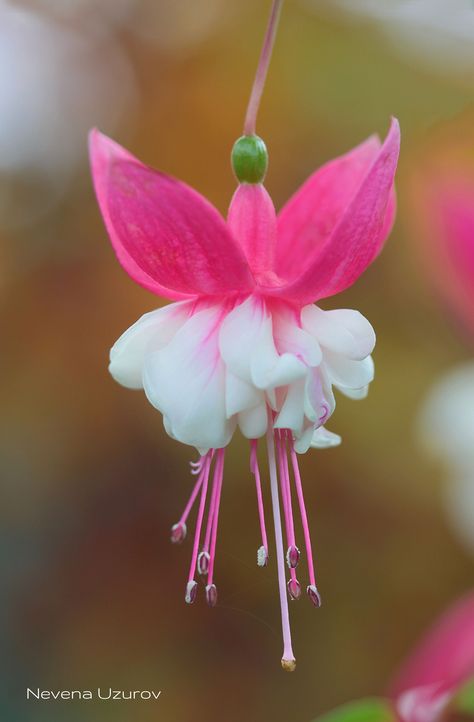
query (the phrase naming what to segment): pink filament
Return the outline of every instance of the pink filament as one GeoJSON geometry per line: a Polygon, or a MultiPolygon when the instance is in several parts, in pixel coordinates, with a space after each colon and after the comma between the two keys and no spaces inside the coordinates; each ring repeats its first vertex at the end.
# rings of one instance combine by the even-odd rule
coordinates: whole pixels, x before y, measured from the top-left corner
{"type": "Polygon", "coordinates": [[[216,465],[214,475],[214,482],[216,490],[214,507],[213,511],[212,530],[208,576],[207,585],[210,586],[213,582],[213,577],[216,546],[217,538],[218,520],[222,487],[223,480],[224,466],[225,449],[219,449],[217,452],[216,465]]]}
{"type": "Polygon", "coordinates": [[[274,523],[279,590],[281,611],[283,640],[284,645],[282,662],[287,662],[291,663],[295,661],[292,647],[285,574],[285,565],[280,511],[277,470],[276,466],[274,442],[270,425],[267,434],[267,446],[270,476],[272,504],[274,523]]]}
{"type": "Polygon", "coordinates": [[[265,522],[265,518],[262,493],[260,472],[258,464],[257,451],[257,440],[251,440],[251,447],[250,464],[251,472],[254,474],[256,486],[259,519],[261,534],[262,545],[265,549],[265,553],[268,554],[268,542],[265,522]]]}
{"type": "Polygon", "coordinates": [[[212,456],[211,452],[207,452],[200,479],[202,475],[202,488],[195,533],[192,555],[188,580],[188,583],[194,579],[200,539],[202,524],[206,501],[208,485],[210,467],[212,456]]]}
{"type": "MultiPolygon", "coordinates": [[[[186,506],[178,523],[179,524],[185,524],[196,498],[203,481],[205,470],[207,455],[200,458],[200,462],[196,462],[196,469],[198,464],[200,464],[199,469],[199,475],[186,506]]],[[[192,471],[191,473],[194,474],[198,472],[192,471]]]]}
{"type": "Polygon", "coordinates": [[[212,528],[214,519],[217,491],[218,491],[218,464],[216,460],[216,465],[214,471],[210,504],[208,512],[208,516],[206,528],[204,546],[203,544],[202,550],[209,553],[209,548],[211,537],[212,528]]]}
{"type": "Polygon", "coordinates": [[[313,557],[311,544],[311,540],[308,522],[301,479],[296,453],[294,449],[294,444],[289,433],[288,435],[293,471],[302,522],[305,544],[308,567],[308,572],[311,585],[316,586],[315,577],[313,557]]]}
{"type": "MultiPolygon", "coordinates": [[[[289,548],[295,546],[295,536],[291,495],[288,464],[286,453],[285,431],[277,431],[276,441],[279,465],[279,471],[286,530],[287,546],[289,548]]],[[[290,567],[290,576],[293,581],[297,581],[295,568],[290,567]]]]}

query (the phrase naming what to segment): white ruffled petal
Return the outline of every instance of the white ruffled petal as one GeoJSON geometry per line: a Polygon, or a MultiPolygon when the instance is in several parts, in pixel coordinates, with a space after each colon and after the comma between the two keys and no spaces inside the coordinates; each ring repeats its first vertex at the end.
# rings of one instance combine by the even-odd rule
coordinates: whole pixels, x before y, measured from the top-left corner
{"type": "Polygon", "coordinates": [[[329,431],[322,426],[314,431],[310,445],[313,448],[331,448],[340,445],[343,439],[338,435],[334,433],[329,431]]]}
{"type": "Polygon", "coordinates": [[[196,313],[186,321],[166,347],[146,356],[144,370],[144,390],[150,402],[164,414],[174,437],[185,443],[201,448],[219,448],[228,445],[236,425],[235,419],[227,419],[225,404],[225,367],[220,357],[218,345],[218,327],[221,309],[214,307],[196,313]]]}
{"type": "Polygon", "coordinates": [[[251,358],[264,321],[265,311],[263,301],[250,297],[241,304],[235,307],[226,317],[222,323],[219,334],[219,349],[226,366],[234,374],[251,385],[252,379],[250,365],[251,358]]]}
{"type": "Polygon", "coordinates": [[[291,354],[285,353],[280,356],[276,349],[273,337],[271,316],[267,316],[262,324],[252,352],[250,361],[251,377],[253,382],[257,388],[264,389],[274,388],[290,384],[294,381],[305,376],[307,369],[306,365],[291,354]]]}
{"type": "Polygon", "coordinates": [[[147,352],[161,348],[169,342],[188,317],[190,310],[190,302],[182,302],[169,305],[145,314],[122,334],[110,350],[110,358],[109,371],[116,381],[126,387],[133,389],[141,389],[143,385],[142,379],[145,356],[147,352]]]}
{"type": "Polygon", "coordinates": [[[314,424],[307,422],[306,423],[303,430],[300,435],[295,435],[294,443],[294,447],[295,451],[299,454],[303,454],[307,452],[310,447],[314,432],[314,424]]]}
{"type": "Polygon", "coordinates": [[[287,392],[285,400],[274,424],[274,428],[291,429],[297,435],[301,434],[303,429],[304,415],[305,379],[299,379],[290,385],[287,392]]]}
{"type": "Polygon", "coordinates": [[[252,385],[243,380],[234,374],[227,368],[226,373],[225,398],[226,408],[226,415],[229,418],[235,414],[248,409],[251,409],[258,405],[264,400],[264,396],[263,392],[258,390],[252,385]]]}
{"type": "Polygon", "coordinates": [[[342,354],[352,359],[362,359],[369,355],[373,350],[376,340],[375,332],[367,319],[357,311],[348,309],[343,309],[324,311],[313,304],[302,308],[301,319],[303,328],[317,339],[322,346],[332,352],[342,354]]]}
{"type": "Polygon", "coordinates": [[[249,409],[238,414],[238,424],[242,433],[246,438],[253,439],[259,438],[266,433],[268,424],[268,413],[265,403],[262,402],[257,406],[251,409],[249,409]]]}
{"type": "Polygon", "coordinates": [[[368,384],[364,387],[356,389],[352,389],[347,387],[339,386],[337,387],[339,391],[345,395],[345,396],[354,400],[360,400],[366,398],[368,394],[369,388],[368,384]]]}
{"type": "Polygon", "coordinates": [[[288,353],[292,354],[303,361],[307,365],[313,367],[318,366],[322,360],[322,353],[321,348],[316,338],[298,325],[298,319],[296,313],[290,308],[287,312],[281,311],[272,314],[273,322],[273,335],[276,347],[279,353],[288,353]]]}
{"type": "Polygon", "coordinates": [[[324,357],[324,364],[326,368],[329,379],[337,388],[346,393],[346,389],[361,389],[370,384],[374,377],[374,365],[372,357],[369,356],[362,360],[353,360],[331,352],[327,352],[324,357]]]}

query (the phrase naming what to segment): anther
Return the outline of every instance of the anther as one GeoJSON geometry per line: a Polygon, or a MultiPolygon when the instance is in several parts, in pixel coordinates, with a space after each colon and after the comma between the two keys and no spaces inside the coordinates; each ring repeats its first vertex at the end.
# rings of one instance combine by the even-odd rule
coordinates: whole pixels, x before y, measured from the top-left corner
{"type": "Polygon", "coordinates": [[[267,566],[268,562],[268,550],[262,544],[257,551],[257,564],[259,567],[263,567],[267,566]]]}
{"type": "Polygon", "coordinates": [[[288,581],[287,586],[288,594],[292,600],[298,600],[301,595],[301,586],[297,579],[291,579],[288,581]]]}
{"type": "Polygon", "coordinates": [[[320,607],[321,605],[321,598],[316,586],[311,584],[307,586],[307,593],[311,601],[315,607],[320,607]]]}
{"type": "Polygon", "coordinates": [[[193,604],[196,598],[197,592],[197,588],[198,586],[196,580],[191,580],[186,584],[185,601],[188,604],[193,604]]]}
{"type": "Polygon", "coordinates": [[[186,537],[187,531],[186,524],[182,522],[178,522],[172,526],[170,538],[172,543],[182,543],[186,537]]]}
{"type": "Polygon", "coordinates": [[[197,570],[200,575],[207,575],[209,567],[210,557],[209,553],[207,551],[203,551],[198,555],[197,564],[197,570]]]}
{"type": "Polygon", "coordinates": [[[294,570],[298,564],[300,557],[300,551],[296,545],[292,545],[287,549],[286,558],[287,564],[290,569],[293,568],[294,570]]]}
{"type": "Polygon", "coordinates": [[[206,594],[206,598],[207,602],[210,607],[215,607],[217,603],[217,589],[215,584],[209,584],[211,585],[207,585],[205,590],[206,594]]]}
{"type": "Polygon", "coordinates": [[[286,671],[291,672],[295,671],[296,667],[296,660],[294,659],[288,659],[282,658],[281,661],[282,668],[286,671]]]}

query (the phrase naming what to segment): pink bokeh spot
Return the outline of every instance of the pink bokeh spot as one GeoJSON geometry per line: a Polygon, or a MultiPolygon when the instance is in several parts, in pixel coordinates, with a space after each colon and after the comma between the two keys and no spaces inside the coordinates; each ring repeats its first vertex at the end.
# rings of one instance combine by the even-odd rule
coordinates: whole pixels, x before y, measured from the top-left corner
{"type": "Polygon", "coordinates": [[[449,609],[421,642],[401,669],[391,686],[391,696],[394,700],[400,719],[404,722],[435,722],[459,687],[474,675],[474,593],[470,593],[449,609]]]}

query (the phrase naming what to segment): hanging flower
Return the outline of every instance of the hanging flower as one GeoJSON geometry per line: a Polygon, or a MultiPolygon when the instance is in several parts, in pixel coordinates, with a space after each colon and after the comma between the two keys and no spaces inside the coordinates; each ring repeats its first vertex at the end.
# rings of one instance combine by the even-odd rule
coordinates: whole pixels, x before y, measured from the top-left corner
{"type": "Polygon", "coordinates": [[[197,448],[201,458],[192,467],[197,480],[181,519],[172,527],[172,542],[185,539],[188,514],[199,496],[199,502],[192,558],[185,596],[189,604],[196,599],[198,573],[206,578],[206,598],[211,607],[217,600],[214,570],[218,518],[226,448],[238,426],[250,443],[250,467],[255,478],[262,539],[257,558],[259,566],[266,566],[269,554],[256,441],[266,436],[270,473],[284,639],[283,667],[294,668],[288,619],[287,590],[291,599],[300,598],[301,590],[296,571],[300,556],[293,523],[293,481],[302,521],[308,572],[307,595],[317,607],[319,603],[307,517],[296,452],[337,444],[341,439],[324,428],[335,407],[334,387],[350,398],[364,398],[375,371],[371,355],[376,339],[370,323],[356,310],[322,310],[312,302],[334,295],[351,285],[377,256],[391,228],[395,209],[393,183],[399,148],[399,128],[395,119],[383,144],[374,136],[313,174],[277,215],[262,182],[266,167],[266,150],[257,136],[242,137],[233,149],[233,164],[240,183],[231,202],[227,223],[210,203],[184,183],[145,166],[117,144],[95,130],[91,135],[91,162],[98,201],[118,260],[136,283],[175,302],[144,315],[121,336],[110,352],[111,375],[126,388],[143,389],[150,402],[163,414],[165,429],[172,438],[197,448]],[[289,579],[286,591],[279,494],[282,500],[289,579]],[[208,497],[207,525],[203,534],[203,521],[208,497]]]}

